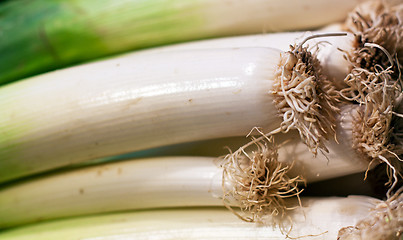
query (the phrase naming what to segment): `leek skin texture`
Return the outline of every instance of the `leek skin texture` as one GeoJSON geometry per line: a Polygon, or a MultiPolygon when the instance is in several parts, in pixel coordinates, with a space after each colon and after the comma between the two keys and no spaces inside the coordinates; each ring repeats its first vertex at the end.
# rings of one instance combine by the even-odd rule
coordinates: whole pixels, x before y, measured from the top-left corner
{"type": "Polygon", "coordinates": [[[0,54],[2,58],[0,62],[0,84],[6,83],[37,74],[94,59],[132,50],[173,43],[205,38],[265,32],[306,29],[322,26],[337,21],[342,21],[360,0],[338,2],[314,0],[307,2],[303,2],[295,0],[280,1],[272,0],[228,0],[224,1],[206,0],[185,1],[177,0],[172,1],[162,0],[142,1],[138,0],[78,0],[74,1],[64,0],[51,1],[45,0],[13,0],[0,5],[0,44],[0,54]],[[323,8],[332,8],[331,12],[323,11],[323,8]]]}
{"type": "Polygon", "coordinates": [[[146,209],[191,206],[222,206],[222,193],[221,189],[222,169],[218,165],[215,158],[199,157],[163,157],[161,158],[148,158],[107,164],[64,172],[36,179],[31,179],[20,184],[0,190],[0,228],[14,226],[42,220],[109,212],[124,211],[135,209],[146,209]],[[46,209],[39,207],[41,205],[47,205],[46,209]]]}
{"type": "Polygon", "coordinates": [[[119,58],[98,62],[45,74],[8,85],[0,89],[0,106],[2,116],[0,120],[0,182],[6,181],[34,174],[48,170],[91,160],[164,145],[215,138],[247,135],[253,127],[258,126],[268,132],[278,127],[281,119],[277,114],[270,91],[281,52],[274,49],[249,48],[251,49],[220,49],[170,52],[144,55],[130,54],[119,58]]]}
{"type": "MultiPolygon", "coordinates": [[[[154,210],[129,212],[114,214],[98,215],[46,222],[13,229],[0,233],[0,240],[6,240],[10,239],[17,240],[78,239],[150,239],[150,237],[157,239],[286,239],[284,235],[277,226],[267,225],[259,225],[241,220],[225,208],[182,208],[178,209],[154,210]]],[[[303,239],[336,239],[338,230],[343,227],[355,225],[358,220],[364,218],[373,206],[379,202],[374,198],[353,196],[345,198],[308,198],[302,199],[303,207],[292,211],[292,229],[288,236],[294,237],[307,236],[303,239]]],[[[289,224],[283,223],[287,229],[291,228],[289,224]]]]}
{"type": "MultiPolygon", "coordinates": [[[[100,165],[62,172],[58,172],[52,175],[35,178],[0,189],[0,228],[10,227],[33,222],[59,218],[138,209],[146,209],[191,206],[222,206],[222,175],[223,169],[219,167],[220,162],[214,157],[172,157],[146,158],[100,165]],[[41,208],[44,204],[47,208],[41,208]]],[[[364,171],[366,167],[353,162],[348,158],[338,158],[337,154],[329,153],[329,161],[323,157],[313,158],[304,143],[296,144],[287,144],[280,149],[279,161],[290,163],[294,160],[296,165],[290,175],[295,176],[302,175],[309,183],[338,176],[364,171]]],[[[297,135],[289,136],[299,139],[297,135]]],[[[231,183],[226,183],[230,189],[231,183]]]]}
{"type": "Polygon", "coordinates": [[[341,24],[331,24],[319,30],[314,31],[296,32],[286,32],[250,35],[244,36],[226,37],[175,44],[163,47],[147,49],[139,52],[146,54],[182,50],[222,48],[267,47],[273,47],[285,51],[289,51],[291,45],[299,45],[305,39],[314,35],[343,33],[348,34],[345,36],[331,36],[314,38],[306,42],[303,46],[309,46],[312,51],[316,53],[317,57],[321,64],[324,74],[332,80],[339,89],[345,87],[344,79],[351,70],[351,63],[345,59],[345,52],[351,52],[357,43],[354,35],[350,33],[346,33],[341,24]]]}
{"type": "MultiPolygon", "coordinates": [[[[319,153],[315,158],[307,146],[300,139],[299,133],[295,130],[292,130],[287,133],[282,133],[274,135],[274,142],[280,146],[278,149],[278,161],[283,162],[290,163],[294,162],[295,166],[289,171],[295,175],[301,175],[309,182],[316,182],[362,172],[368,169],[368,162],[358,155],[352,144],[352,134],[351,119],[342,121],[343,127],[340,122],[337,130],[338,142],[332,139],[327,142],[329,153],[319,153]]],[[[229,149],[235,151],[250,141],[250,139],[245,137],[233,137],[229,138],[224,138],[178,144],[144,150],[103,159],[99,159],[79,165],[84,166],[89,164],[93,164],[124,160],[161,157],[166,156],[193,156],[222,157],[229,153],[229,149]]],[[[352,113],[348,110],[341,113],[341,119],[352,113]]],[[[255,149],[246,149],[248,153],[255,149]]]]}

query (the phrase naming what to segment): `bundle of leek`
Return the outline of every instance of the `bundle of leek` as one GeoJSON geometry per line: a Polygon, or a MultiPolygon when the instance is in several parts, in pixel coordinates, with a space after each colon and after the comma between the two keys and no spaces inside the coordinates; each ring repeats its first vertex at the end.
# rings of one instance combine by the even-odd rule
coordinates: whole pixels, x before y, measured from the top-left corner
{"type": "MultiPolygon", "coordinates": [[[[243,220],[270,223],[269,226],[252,226],[264,235],[319,238],[336,236],[336,229],[322,228],[312,213],[318,207],[331,202],[332,222],[343,212],[339,204],[348,205],[351,199],[310,199],[298,204],[301,183],[305,180],[311,182],[364,170],[374,162],[386,162],[393,171],[393,180],[386,203],[362,198],[367,211],[376,203],[376,220],[356,222],[356,218],[337,227],[340,240],[347,234],[374,239],[387,235],[392,239],[401,236],[402,197],[400,189],[393,198],[390,193],[397,186],[402,150],[402,82],[400,77],[402,44],[401,4],[390,7],[378,2],[360,6],[345,23],[314,33],[315,37],[332,35],[329,45],[315,39],[310,48],[304,46],[311,36],[287,49],[283,44],[293,44],[300,33],[286,34],[287,40],[256,47],[248,36],[238,40],[222,40],[188,44],[145,51],[41,75],[0,88],[0,107],[2,111],[0,122],[0,184],[62,167],[128,152],[176,143],[257,133],[258,137],[226,156],[216,166],[217,160],[191,157],[138,160],[79,169],[11,184],[0,190],[0,227],[8,227],[45,220],[135,209],[198,206],[225,206],[243,220]],[[365,226],[374,227],[387,226],[379,231],[365,231],[365,226]],[[278,150],[272,141],[275,136],[282,146],[278,150]],[[41,203],[49,206],[45,211],[40,208],[41,203]],[[309,228],[310,220],[318,231],[309,228]],[[313,153],[317,158],[306,157],[313,153]]],[[[0,235],[0,239],[24,239],[23,231],[38,231],[42,240],[63,234],[80,238],[131,238],[157,232],[149,226],[139,234],[118,221],[123,215],[133,225],[139,224],[128,214],[78,220],[89,221],[82,232],[68,220],[51,223],[9,231],[0,235]],[[104,221],[117,221],[114,228],[94,233],[86,232],[107,227],[104,221]],[[52,232],[41,228],[56,227],[52,232]]],[[[122,44],[95,55],[77,54],[72,40],[72,51],[59,51],[52,35],[70,28],[54,28],[55,32],[40,29],[40,34],[57,65],[48,65],[50,57],[44,55],[34,64],[28,63],[22,74],[29,74],[115,52],[178,41],[215,36],[215,28],[206,23],[198,35],[192,31],[178,38],[168,38],[162,42],[150,32],[141,32],[129,41],[140,38],[138,45],[122,44]],[[149,34],[154,41],[148,41],[149,34]]],[[[198,210],[169,210],[180,213],[179,219],[169,216],[175,227],[164,230],[178,233],[171,237],[204,238],[197,228],[179,229],[176,224],[198,210]]],[[[235,0],[230,7],[213,8],[214,14],[246,8],[235,0]]],[[[250,233],[250,227],[244,221],[236,233],[238,238],[250,233]]],[[[250,32],[233,32],[224,22],[219,34],[230,35],[250,32]]],[[[134,212],[134,218],[148,219],[154,212],[134,212]]],[[[232,229],[227,217],[222,223],[222,230],[216,237],[232,229]]],[[[187,27],[175,18],[171,27],[186,31],[187,27]]],[[[89,40],[83,47],[90,52],[100,47],[89,40]]],[[[250,23],[260,25],[262,17],[255,13],[250,23]]],[[[107,36],[105,41],[122,37],[118,30],[116,35],[107,36]]],[[[72,18],[74,23],[87,21],[87,14],[82,18],[72,18]]],[[[15,74],[12,69],[3,75],[10,80],[15,74]]],[[[192,216],[202,226],[204,215],[192,216]]],[[[178,13],[192,5],[179,4],[178,13]]],[[[264,2],[251,1],[253,9],[264,2]]],[[[173,18],[169,13],[157,22],[173,18]]],[[[217,217],[223,216],[222,210],[216,209],[217,217]]],[[[78,1],[73,8],[83,10],[78,1]]],[[[18,6],[17,0],[6,6],[18,6]]],[[[29,39],[29,32],[21,39],[29,39]]],[[[100,8],[92,11],[94,17],[100,8]]]]}

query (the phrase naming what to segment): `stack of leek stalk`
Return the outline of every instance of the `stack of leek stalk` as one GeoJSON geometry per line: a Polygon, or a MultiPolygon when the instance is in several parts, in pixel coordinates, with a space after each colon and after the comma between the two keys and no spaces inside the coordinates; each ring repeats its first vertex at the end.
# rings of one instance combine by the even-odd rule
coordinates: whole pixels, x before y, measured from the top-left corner
{"type": "MultiPolygon", "coordinates": [[[[402,57],[403,53],[403,3],[396,1],[365,1],[227,0],[223,1],[203,0],[100,0],[7,0],[0,3],[0,240],[44,239],[284,239],[289,238],[320,239],[401,239],[403,235],[402,157],[403,149],[402,57]],[[365,186],[365,178],[372,178],[386,188],[382,196],[309,196],[317,183],[344,178],[358,173],[358,186],[365,186]],[[374,171],[383,166],[385,172],[374,171]]],[[[349,193],[361,193],[356,183],[336,182],[326,186],[326,193],[343,187],[349,193]]]]}

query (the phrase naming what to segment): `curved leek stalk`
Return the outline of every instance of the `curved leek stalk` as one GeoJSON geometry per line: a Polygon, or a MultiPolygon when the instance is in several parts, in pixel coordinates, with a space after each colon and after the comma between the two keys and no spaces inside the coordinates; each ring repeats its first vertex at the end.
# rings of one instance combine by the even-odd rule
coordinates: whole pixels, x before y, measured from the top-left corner
{"type": "Polygon", "coordinates": [[[123,57],[53,72],[9,85],[0,89],[0,106],[2,116],[0,120],[0,182],[47,170],[90,160],[158,146],[190,141],[232,136],[244,136],[255,126],[261,126],[269,130],[279,125],[281,121],[273,104],[273,97],[268,94],[273,82],[276,65],[280,58],[280,51],[272,49],[259,49],[234,49],[170,52],[144,56],[134,54],[123,57]]]}
{"type": "Polygon", "coordinates": [[[345,53],[339,50],[340,49],[346,52],[353,50],[356,43],[355,35],[346,32],[342,24],[333,24],[316,31],[294,32],[288,32],[261,34],[232,37],[228,37],[174,44],[158,48],[153,48],[141,51],[138,53],[147,54],[154,54],[168,51],[189,50],[199,49],[228,48],[263,47],[274,47],[283,51],[287,51],[291,45],[298,44],[308,37],[317,36],[305,44],[311,46],[312,51],[316,53],[325,74],[334,81],[339,88],[344,87],[344,79],[351,70],[351,63],[345,59],[345,53]],[[330,34],[324,38],[319,35],[330,34]],[[343,32],[347,36],[340,36],[343,32]]]}
{"type": "MultiPolygon", "coordinates": [[[[218,159],[209,157],[161,157],[159,158],[147,158],[106,164],[62,172],[15,184],[0,190],[0,228],[9,227],[43,220],[100,213],[144,209],[191,206],[223,206],[222,182],[223,178],[223,170],[218,159]]],[[[288,143],[280,148],[278,161],[290,165],[293,161],[295,166],[290,169],[288,177],[303,176],[308,183],[337,176],[342,176],[354,172],[361,172],[367,168],[364,164],[358,165],[351,161],[348,156],[342,156],[343,150],[329,154],[332,158],[328,160],[324,157],[317,159],[312,159],[311,154],[305,145],[299,140],[300,144],[288,143]]],[[[228,178],[224,178],[226,189],[235,188],[237,183],[228,178]]],[[[235,206],[239,205],[234,194],[232,194],[230,205],[235,206]]],[[[298,134],[294,137],[298,140],[298,134]]]]}
{"type": "MultiPolygon", "coordinates": [[[[353,148],[352,137],[353,120],[350,115],[354,113],[354,107],[345,107],[338,122],[338,129],[337,133],[339,143],[334,140],[330,140],[327,144],[329,152],[324,154],[321,153],[314,157],[307,146],[300,139],[297,131],[292,131],[275,135],[274,142],[281,147],[278,148],[278,158],[280,162],[294,162],[295,166],[291,171],[295,175],[299,175],[304,176],[310,183],[343,176],[365,171],[368,169],[368,162],[364,160],[353,148]]],[[[178,144],[139,151],[103,159],[98,159],[79,165],[82,166],[115,161],[153,157],[176,156],[191,156],[222,157],[229,153],[229,149],[235,150],[250,142],[250,139],[245,137],[232,137],[230,138],[224,138],[178,144]]]]}
{"type": "Polygon", "coordinates": [[[274,0],[229,0],[225,1],[205,0],[182,1],[178,0],[150,0],[146,1],[130,0],[77,0],[73,2],[66,0],[49,1],[45,0],[13,0],[0,5],[0,53],[1,57],[0,66],[0,84],[6,83],[37,74],[85,61],[131,50],[204,38],[265,32],[304,29],[318,27],[334,22],[343,20],[347,14],[360,0],[345,0],[341,2],[314,0],[303,2],[295,0],[278,1],[274,0]],[[323,11],[323,9],[332,9],[332,11],[323,11]]]}
{"type": "Polygon", "coordinates": [[[324,147],[324,139],[333,138],[334,126],[332,98],[319,83],[327,83],[315,68],[319,64],[304,50],[285,53],[271,48],[247,48],[243,49],[220,49],[166,52],[155,54],[134,54],[49,73],[9,85],[0,89],[0,106],[2,113],[0,120],[0,182],[6,181],[65,166],[90,160],[163,145],[221,137],[244,136],[254,127],[262,127],[264,132],[298,129],[305,142],[312,148],[324,147]],[[284,123],[280,125],[282,117],[284,123]]]}
{"type": "Polygon", "coordinates": [[[345,198],[310,198],[302,199],[303,207],[292,210],[290,221],[279,222],[280,225],[273,225],[273,218],[268,217],[267,223],[259,225],[241,221],[224,208],[187,208],[130,212],[74,218],[42,223],[9,230],[0,234],[0,240],[23,240],[84,239],[148,239],[152,236],[159,239],[285,239],[287,235],[291,237],[303,237],[310,240],[319,239],[336,239],[340,228],[355,225],[359,219],[363,219],[380,200],[367,197],[352,196],[345,198]]]}

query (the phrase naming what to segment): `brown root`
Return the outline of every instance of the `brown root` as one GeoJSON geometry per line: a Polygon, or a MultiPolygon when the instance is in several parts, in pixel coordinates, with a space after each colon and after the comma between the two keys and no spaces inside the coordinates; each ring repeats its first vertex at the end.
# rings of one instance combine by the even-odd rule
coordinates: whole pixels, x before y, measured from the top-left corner
{"type": "Polygon", "coordinates": [[[390,6],[382,1],[370,1],[358,6],[348,17],[344,25],[346,30],[355,34],[357,42],[356,51],[350,54],[349,55],[349,60],[355,64],[355,67],[361,67],[373,72],[376,65],[380,65],[384,67],[389,64],[388,61],[379,49],[368,48],[364,45],[367,43],[373,43],[383,47],[388,52],[393,56],[397,55],[401,59],[403,56],[403,4],[399,4],[396,6],[390,6]]]}
{"type": "Polygon", "coordinates": [[[339,92],[344,99],[362,106],[362,110],[356,120],[353,136],[353,145],[358,152],[371,163],[387,163],[390,189],[388,196],[401,177],[402,173],[402,161],[401,157],[403,153],[401,121],[402,117],[397,110],[402,98],[401,58],[403,54],[403,4],[392,7],[380,1],[371,1],[358,6],[349,16],[345,24],[346,30],[355,34],[356,40],[355,51],[345,54],[352,65],[352,69],[345,79],[346,87],[339,92]]]}
{"type": "Polygon", "coordinates": [[[401,158],[399,157],[403,152],[402,137],[401,116],[397,115],[396,101],[402,94],[402,87],[396,82],[390,81],[390,76],[385,70],[378,73],[371,73],[365,70],[359,70],[357,74],[353,71],[349,79],[350,88],[354,89],[355,95],[349,98],[361,103],[361,108],[354,120],[353,137],[353,146],[360,154],[365,159],[372,163],[375,162],[381,163],[382,161],[388,165],[390,180],[387,184],[391,185],[391,190],[395,186],[401,176],[401,158]],[[362,75],[366,75],[366,80],[361,79],[362,75]]]}
{"type": "Polygon", "coordinates": [[[335,115],[340,111],[336,106],[339,101],[339,97],[332,83],[322,73],[319,61],[317,60],[316,55],[309,52],[307,48],[297,47],[291,47],[292,51],[283,54],[277,71],[275,75],[276,79],[274,84],[272,93],[278,110],[283,119],[281,126],[277,131],[287,132],[292,129],[298,129],[301,138],[313,153],[316,155],[318,149],[328,152],[324,142],[330,138],[335,136],[335,115]]]}
{"type": "Polygon", "coordinates": [[[362,107],[359,115],[359,119],[355,119],[356,124],[354,136],[355,146],[359,151],[369,156],[371,160],[379,155],[384,155],[395,146],[389,142],[393,127],[391,123],[394,116],[394,108],[397,91],[402,91],[394,88],[397,86],[387,85],[387,83],[377,82],[375,73],[373,79],[366,82],[358,79],[354,80],[358,83],[355,87],[357,94],[354,98],[360,103],[362,107]]]}
{"type": "Polygon", "coordinates": [[[370,213],[368,217],[359,221],[356,226],[351,226],[343,228],[339,231],[337,240],[365,240],[369,239],[374,240],[400,240],[403,235],[403,196],[402,192],[403,188],[401,188],[397,193],[386,201],[378,204],[370,213]]]}
{"type": "Polygon", "coordinates": [[[253,138],[253,144],[248,144],[233,153],[228,154],[223,160],[222,164],[223,170],[223,199],[225,206],[241,219],[245,221],[254,222],[264,222],[265,217],[273,217],[273,219],[281,218],[285,216],[288,209],[294,209],[286,205],[285,199],[296,196],[298,197],[301,191],[298,186],[304,180],[299,176],[293,178],[286,175],[292,167],[277,161],[278,156],[277,147],[273,142],[272,137],[265,137],[265,136],[259,140],[253,138]],[[241,209],[240,213],[236,212],[231,206],[231,202],[241,209]],[[248,148],[254,148],[253,152],[248,148]]]}
{"type": "MultiPolygon", "coordinates": [[[[386,85],[390,86],[395,85],[402,85],[401,72],[401,62],[399,58],[403,57],[403,4],[391,7],[380,1],[371,1],[360,5],[350,14],[345,23],[346,30],[352,32],[356,38],[356,44],[354,52],[346,52],[346,56],[352,65],[352,69],[345,79],[347,87],[340,91],[342,97],[349,101],[357,102],[360,104],[365,104],[371,91],[383,91],[386,85]]],[[[392,96],[396,98],[400,96],[399,92],[395,91],[392,96]]]]}

